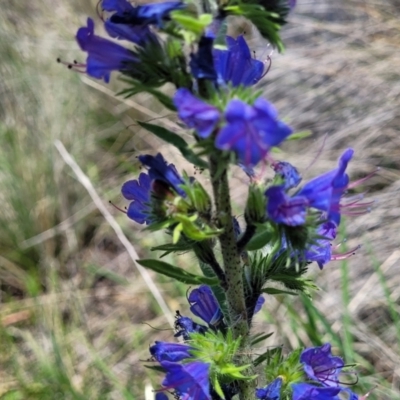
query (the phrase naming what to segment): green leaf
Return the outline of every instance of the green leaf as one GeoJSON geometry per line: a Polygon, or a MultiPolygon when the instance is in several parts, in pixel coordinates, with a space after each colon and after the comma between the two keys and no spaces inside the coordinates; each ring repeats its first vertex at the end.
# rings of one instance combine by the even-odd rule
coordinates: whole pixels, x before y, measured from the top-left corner
{"type": "Polygon", "coordinates": [[[246,247],[246,250],[251,251],[259,250],[269,243],[271,241],[273,234],[271,231],[267,230],[262,230],[264,231],[255,234],[249,242],[246,247]]]}
{"type": "Polygon", "coordinates": [[[261,292],[272,295],[285,294],[291,295],[295,296],[299,294],[296,293],[294,292],[291,292],[274,288],[265,288],[261,290],[261,292]]]}
{"type": "Polygon", "coordinates": [[[156,272],[177,280],[186,284],[200,285],[201,284],[211,285],[215,285],[219,283],[218,278],[210,278],[197,275],[188,272],[182,269],[172,265],[163,261],[151,259],[143,259],[141,260],[137,260],[138,263],[144,267],[152,270],[156,272]]]}
{"type": "Polygon", "coordinates": [[[263,334],[262,333],[254,336],[251,341],[251,345],[254,346],[256,344],[260,343],[260,342],[265,340],[274,334],[273,333],[272,331],[271,333],[263,334]]]}
{"type": "Polygon", "coordinates": [[[155,135],[156,136],[179,149],[182,155],[191,163],[201,168],[207,168],[208,164],[194,153],[189,147],[188,143],[179,135],[163,127],[156,125],[144,122],[138,121],[139,125],[155,135]]]}
{"type": "Polygon", "coordinates": [[[244,3],[237,0],[230,3],[231,5],[224,7],[224,11],[228,13],[228,14],[242,16],[251,21],[257,28],[262,36],[270,42],[272,46],[276,47],[280,53],[284,50],[284,46],[280,37],[279,32],[285,21],[279,13],[269,11],[259,4],[255,2],[248,2],[244,3]]]}
{"type": "Polygon", "coordinates": [[[139,121],[136,121],[139,125],[155,135],[163,140],[168,143],[173,145],[179,149],[183,147],[188,147],[187,142],[179,135],[163,127],[157,125],[139,121]]]}
{"type": "Polygon", "coordinates": [[[297,140],[301,139],[306,138],[312,135],[312,131],[308,130],[303,131],[297,132],[296,132],[288,137],[286,140],[297,140]]]}
{"type": "Polygon", "coordinates": [[[213,18],[211,14],[203,14],[199,16],[193,16],[189,15],[184,11],[175,11],[171,14],[171,18],[181,25],[184,29],[194,33],[200,36],[204,30],[207,26],[211,24],[213,18]]]}

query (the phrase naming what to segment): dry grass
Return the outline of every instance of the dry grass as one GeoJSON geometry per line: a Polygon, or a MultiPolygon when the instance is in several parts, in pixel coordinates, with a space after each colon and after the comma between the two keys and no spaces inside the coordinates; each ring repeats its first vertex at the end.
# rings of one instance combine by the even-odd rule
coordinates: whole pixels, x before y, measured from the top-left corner
{"type": "MultiPolygon", "coordinates": [[[[140,106],[117,99],[92,85],[53,62],[58,55],[71,60],[80,55],[72,37],[77,26],[84,22],[86,13],[94,14],[94,3],[41,1],[19,6],[10,1],[3,4],[4,13],[0,16],[2,92],[0,134],[0,173],[2,209],[0,213],[0,273],[2,304],[0,315],[3,327],[0,331],[0,398],[14,399],[142,399],[146,373],[139,360],[147,358],[147,346],[154,338],[168,340],[172,331],[159,332],[141,323],[168,330],[168,324],[152,299],[126,251],[96,208],[85,190],[60,158],[53,144],[55,139],[61,140],[91,180],[92,184],[103,198],[121,201],[116,195],[120,183],[135,170],[135,157],[140,150],[169,150],[157,140],[147,137],[133,125],[135,119],[149,120],[163,111],[147,97],[140,99],[140,106]]],[[[273,68],[264,80],[265,94],[297,130],[310,129],[314,135],[307,141],[288,144],[282,156],[293,162],[309,177],[332,167],[341,150],[349,146],[357,150],[350,174],[357,179],[380,165],[380,172],[367,183],[368,195],[377,201],[369,215],[352,219],[347,225],[348,247],[361,242],[364,246],[347,264],[330,263],[322,273],[312,270],[322,290],[316,297],[314,305],[322,316],[310,318],[310,309],[299,303],[297,308],[279,298],[271,300],[265,313],[256,320],[255,329],[276,331],[269,345],[285,343],[288,347],[315,342],[317,335],[322,340],[331,340],[350,358],[361,363],[369,375],[363,387],[379,386],[374,395],[380,399],[399,399],[400,327],[394,317],[400,305],[398,233],[400,222],[400,144],[398,111],[400,104],[399,53],[400,41],[399,4],[394,1],[300,1],[284,33],[287,50],[284,55],[273,55],[273,68]],[[317,161],[307,170],[322,146],[323,150],[317,161]],[[323,325],[323,315],[327,318],[331,332],[323,325]],[[351,353],[341,342],[354,345],[351,353]],[[312,328],[312,318],[317,321],[317,328],[312,328]]],[[[161,234],[150,240],[120,213],[110,210],[141,255],[150,244],[163,240],[161,234]]],[[[185,309],[184,288],[161,278],[158,284],[171,310],[185,309]]],[[[270,50],[245,26],[257,57],[264,58],[270,50]]],[[[182,265],[194,263],[189,256],[174,260],[182,265]]],[[[239,205],[243,192],[237,188],[232,195],[239,205]]],[[[243,31],[241,23],[233,22],[232,31],[243,31]]],[[[107,90],[119,87],[114,81],[107,90]]]]}

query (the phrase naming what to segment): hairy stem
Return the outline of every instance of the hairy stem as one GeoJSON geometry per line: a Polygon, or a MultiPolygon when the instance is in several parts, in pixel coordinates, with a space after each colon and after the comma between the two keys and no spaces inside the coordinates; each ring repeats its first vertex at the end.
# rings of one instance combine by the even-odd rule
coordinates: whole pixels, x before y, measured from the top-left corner
{"type": "MultiPolygon", "coordinates": [[[[244,354],[236,361],[241,365],[249,363],[248,356],[245,360],[245,356],[248,345],[249,328],[245,298],[241,261],[236,242],[233,222],[229,187],[227,173],[227,165],[220,166],[218,161],[221,159],[220,155],[216,154],[210,156],[210,173],[213,190],[217,222],[219,226],[225,230],[219,237],[220,244],[227,287],[225,292],[228,305],[230,324],[235,338],[242,338],[241,348],[239,353],[244,354]]],[[[240,400],[249,400],[254,398],[254,382],[244,381],[240,381],[240,400]]],[[[253,371],[249,370],[246,374],[251,375],[253,371]]]]}

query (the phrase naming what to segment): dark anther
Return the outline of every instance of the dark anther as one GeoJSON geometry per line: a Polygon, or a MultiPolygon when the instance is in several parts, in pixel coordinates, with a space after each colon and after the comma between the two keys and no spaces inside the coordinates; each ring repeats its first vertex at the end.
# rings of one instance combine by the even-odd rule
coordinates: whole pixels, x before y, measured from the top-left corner
{"type": "Polygon", "coordinates": [[[59,57],[55,60],[59,63],[61,62],[61,59],[59,57]]]}

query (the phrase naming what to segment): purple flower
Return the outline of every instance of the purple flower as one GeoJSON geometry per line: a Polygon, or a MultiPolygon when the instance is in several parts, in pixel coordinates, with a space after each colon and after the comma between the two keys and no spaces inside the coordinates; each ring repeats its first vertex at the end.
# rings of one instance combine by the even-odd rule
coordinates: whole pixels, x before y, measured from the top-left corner
{"type": "Polygon", "coordinates": [[[166,376],[162,383],[164,390],[174,390],[181,400],[211,400],[210,392],[209,375],[210,364],[199,362],[198,361],[182,365],[172,362],[164,361],[160,363],[166,371],[166,376]]]}
{"type": "Polygon", "coordinates": [[[292,197],[288,196],[284,186],[273,186],[266,190],[266,195],[268,198],[268,204],[267,208],[269,216],[275,222],[291,226],[296,226],[304,224],[308,208],[314,208],[324,212],[329,222],[334,222],[337,227],[340,222],[340,200],[348,186],[349,178],[345,171],[353,153],[353,149],[348,149],[342,155],[339,160],[339,167],[315,178],[307,183],[292,197]]]}
{"type": "Polygon", "coordinates": [[[250,50],[243,36],[241,34],[237,39],[227,36],[226,39],[228,50],[224,50],[214,49],[213,54],[215,70],[217,71],[218,76],[218,80],[224,83],[230,83],[235,87],[240,85],[247,86],[251,86],[257,83],[262,78],[264,70],[264,63],[253,58],[250,52],[250,50]]]}
{"type": "Polygon", "coordinates": [[[216,328],[221,322],[223,318],[223,315],[218,303],[210,287],[202,284],[199,288],[192,290],[189,296],[188,300],[190,304],[190,309],[193,314],[200,318],[208,324],[216,328]]]}
{"type": "Polygon", "coordinates": [[[306,261],[313,262],[317,262],[320,269],[322,269],[325,264],[331,260],[332,256],[332,248],[331,241],[336,238],[337,228],[335,223],[328,221],[319,226],[317,230],[317,234],[324,237],[324,239],[318,239],[316,244],[311,245],[306,251],[304,257],[306,261]]]}
{"type": "Polygon", "coordinates": [[[339,160],[339,165],[337,169],[337,172],[332,182],[332,197],[329,210],[328,217],[329,220],[335,222],[338,227],[340,223],[340,200],[348,186],[349,182],[349,176],[345,172],[347,168],[349,162],[352,158],[354,154],[354,150],[349,147],[342,155],[339,160]]]}
{"type": "Polygon", "coordinates": [[[260,311],[262,307],[265,302],[265,298],[261,295],[260,295],[256,303],[254,310],[254,314],[259,312],[260,311]]]}
{"type": "Polygon", "coordinates": [[[313,386],[307,383],[292,384],[293,394],[292,400],[340,400],[338,395],[342,388],[331,388],[333,387],[326,388],[313,386]]]}
{"type": "Polygon", "coordinates": [[[216,81],[217,77],[217,73],[214,66],[213,51],[213,47],[214,37],[210,35],[206,35],[201,37],[198,45],[198,49],[197,53],[192,53],[190,57],[190,64],[191,72],[194,78],[199,79],[206,79],[216,81]]]}
{"type": "Polygon", "coordinates": [[[188,317],[182,316],[177,312],[175,324],[175,328],[177,331],[174,336],[176,337],[180,337],[182,336],[185,341],[190,340],[190,333],[199,333],[204,334],[208,329],[207,327],[200,324],[195,323],[192,319],[188,317]]]}
{"type": "Polygon", "coordinates": [[[284,139],[292,133],[292,129],[277,119],[277,113],[274,107],[269,102],[259,97],[251,106],[237,99],[231,100],[227,107],[225,114],[227,124],[220,130],[215,143],[216,147],[222,150],[230,150],[235,152],[240,162],[246,166],[254,166],[266,156],[271,147],[279,145],[284,139]]]}
{"type": "Polygon", "coordinates": [[[283,186],[286,191],[292,188],[297,187],[300,182],[301,182],[302,178],[297,169],[292,165],[288,162],[277,162],[271,165],[274,170],[277,177],[278,175],[283,181],[283,186]]]}
{"type": "Polygon", "coordinates": [[[175,93],[173,101],[178,110],[178,114],[182,121],[190,128],[194,128],[200,138],[206,138],[210,136],[218,124],[220,117],[218,109],[197,98],[188,89],[182,88],[175,93]]]}
{"type": "Polygon", "coordinates": [[[166,394],[162,392],[158,392],[157,394],[156,392],[155,399],[156,400],[168,400],[168,396],[166,394]]]}
{"type": "Polygon", "coordinates": [[[304,370],[309,378],[322,384],[329,387],[339,387],[339,374],[344,365],[342,358],[336,356],[332,356],[331,351],[331,345],[327,343],[321,346],[307,349],[302,352],[300,357],[300,361],[303,365],[304,370]]]}
{"type": "MultiPolygon", "coordinates": [[[[111,37],[127,40],[142,46],[148,41],[154,37],[154,35],[150,29],[148,24],[140,24],[136,25],[116,23],[111,20],[112,17],[106,20],[104,25],[107,32],[111,37]]],[[[114,12],[116,16],[125,16],[131,13],[135,10],[131,3],[125,0],[102,0],[102,7],[105,11],[114,12]]]]}
{"type": "Polygon", "coordinates": [[[185,197],[186,195],[184,191],[180,187],[184,182],[173,164],[168,164],[159,152],[155,157],[151,155],[142,155],[138,157],[141,163],[148,168],[148,175],[152,181],[158,180],[163,182],[174,189],[180,196],[185,197]]]}
{"type": "Polygon", "coordinates": [[[112,23],[120,24],[141,25],[157,25],[160,29],[163,25],[163,21],[169,19],[169,15],[172,11],[184,8],[185,4],[180,1],[167,1],[165,2],[148,4],[134,7],[132,5],[128,6],[128,2],[124,0],[103,0],[103,8],[108,11],[116,11],[116,13],[112,15],[110,19],[112,23]]]}
{"type": "Polygon", "coordinates": [[[86,65],[86,70],[87,74],[95,78],[102,79],[107,83],[109,82],[111,70],[112,71],[116,70],[121,71],[127,70],[138,61],[133,52],[109,40],[94,35],[94,23],[92,19],[88,18],[87,23],[87,27],[83,27],[78,30],[76,37],[78,43],[82,50],[87,52],[88,54],[86,65]]]}
{"type": "Polygon", "coordinates": [[[176,362],[191,357],[188,351],[192,348],[189,346],[184,344],[163,342],[156,341],[154,345],[150,347],[150,352],[153,357],[159,362],[166,361],[176,362]]]}
{"type": "Polygon", "coordinates": [[[302,196],[296,196],[292,198],[285,193],[284,186],[272,186],[266,190],[265,194],[268,199],[267,210],[268,215],[271,220],[279,224],[282,224],[290,226],[296,226],[303,225],[306,219],[308,202],[306,198],[302,196]]]}
{"type": "Polygon", "coordinates": [[[282,384],[282,378],[278,377],[264,388],[260,389],[256,389],[256,396],[258,399],[265,400],[278,400],[280,399],[280,395],[282,384]]]}
{"type": "Polygon", "coordinates": [[[140,224],[146,223],[147,224],[151,223],[150,212],[151,212],[150,201],[151,179],[147,173],[140,173],[138,180],[131,180],[123,184],[121,191],[123,196],[128,200],[132,200],[128,208],[127,213],[128,217],[136,222],[140,224]]]}

